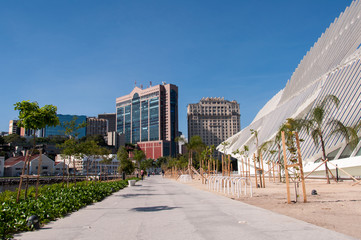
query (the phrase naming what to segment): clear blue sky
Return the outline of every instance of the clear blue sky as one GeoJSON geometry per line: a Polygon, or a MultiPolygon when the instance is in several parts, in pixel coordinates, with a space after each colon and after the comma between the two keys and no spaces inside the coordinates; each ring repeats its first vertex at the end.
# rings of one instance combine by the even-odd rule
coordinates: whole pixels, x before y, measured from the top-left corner
{"type": "Polygon", "coordinates": [[[187,134],[186,106],[190,103],[196,103],[203,97],[224,97],[228,100],[235,100],[240,103],[241,119],[241,128],[246,127],[253,119],[262,106],[275,94],[283,88],[302,58],[325,30],[344,9],[351,4],[351,0],[305,0],[299,1],[281,0],[235,1],[191,0],[117,0],[97,1],[85,0],[39,1],[35,0],[23,1],[0,1],[0,78],[1,82],[0,121],[0,131],[8,131],[9,120],[16,119],[19,113],[12,109],[14,103],[24,100],[37,101],[39,105],[52,104],[58,107],[58,113],[94,116],[100,113],[115,112],[115,98],[130,93],[134,86],[134,81],[147,87],[151,80],[155,86],[163,81],[177,85],[179,89],[179,128],[183,133],[187,134]]]}

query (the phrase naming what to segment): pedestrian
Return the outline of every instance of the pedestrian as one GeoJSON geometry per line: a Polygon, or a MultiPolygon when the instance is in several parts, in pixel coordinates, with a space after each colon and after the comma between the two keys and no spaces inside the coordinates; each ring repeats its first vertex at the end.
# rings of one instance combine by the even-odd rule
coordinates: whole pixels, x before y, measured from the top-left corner
{"type": "Polygon", "coordinates": [[[141,170],[141,180],[143,180],[144,176],[144,170],[141,170]]]}
{"type": "Polygon", "coordinates": [[[164,170],[162,168],[162,177],[164,177],[164,170]]]}

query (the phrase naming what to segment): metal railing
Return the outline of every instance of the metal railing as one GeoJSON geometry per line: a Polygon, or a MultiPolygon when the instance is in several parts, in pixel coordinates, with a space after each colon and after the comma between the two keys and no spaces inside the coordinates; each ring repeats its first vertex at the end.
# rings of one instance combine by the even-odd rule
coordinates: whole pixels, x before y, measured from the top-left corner
{"type": "Polygon", "coordinates": [[[251,198],[253,195],[252,188],[252,184],[249,178],[242,177],[238,177],[232,176],[234,177],[224,176],[209,176],[207,179],[208,190],[219,192],[222,192],[227,195],[237,196],[239,198],[242,194],[246,196],[249,194],[251,198]]]}

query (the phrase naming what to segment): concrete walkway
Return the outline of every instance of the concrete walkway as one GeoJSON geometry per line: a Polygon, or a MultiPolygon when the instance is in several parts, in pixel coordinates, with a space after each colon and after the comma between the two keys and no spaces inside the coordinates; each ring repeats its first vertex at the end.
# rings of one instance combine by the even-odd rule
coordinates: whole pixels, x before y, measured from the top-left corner
{"type": "Polygon", "coordinates": [[[351,237],[309,224],[286,216],[281,215],[215,194],[197,189],[187,185],[178,183],[172,180],[164,179],[159,176],[152,176],[146,180],[137,182],[136,187],[129,187],[118,192],[98,203],[87,207],[64,218],[48,224],[40,230],[16,235],[15,239],[29,240],[62,239],[60,240],[75,239],[98,240],[102,239],[151,240],[188,240],[192,239],[196,240],[225,239],[278,239],[304,239],[308,240],[315,239],[319,240],[324,239],[354,239],[351,237]]]}

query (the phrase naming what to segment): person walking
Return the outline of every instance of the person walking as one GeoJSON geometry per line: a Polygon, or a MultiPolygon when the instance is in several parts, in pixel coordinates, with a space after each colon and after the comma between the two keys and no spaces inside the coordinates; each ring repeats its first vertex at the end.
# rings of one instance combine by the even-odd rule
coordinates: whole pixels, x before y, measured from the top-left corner
{"type": "Polygon", "coordinates": [[[144,176],[144,170],[141,170],[141,180],[143,180],[144,176]]]}

